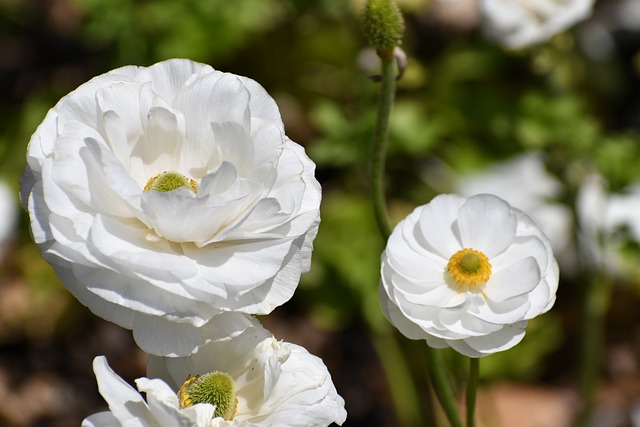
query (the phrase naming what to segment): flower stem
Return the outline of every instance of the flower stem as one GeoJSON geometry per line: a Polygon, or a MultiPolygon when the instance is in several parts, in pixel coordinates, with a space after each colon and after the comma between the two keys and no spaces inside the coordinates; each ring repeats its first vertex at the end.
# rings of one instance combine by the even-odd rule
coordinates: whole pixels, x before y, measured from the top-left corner
{"type": "Polygon", "coordinates": [[[605,318],[609,305],[612,283],[611,279],[602,273],[594,273],[594,280],[588,280],[584,304],[583,324],[580,375],[580,382],[582,402],[581,410],[577,420],[576,425],[581,427],[589,425],[593,409],[596,393],[600,378],[600,373],[605,332],[605,318]]]}
{"type": "Polygon", "coordinates": [[[429,373],[435,392],[452,427],[462,427],[463,425],[459,416],[454,393],[446,373],[444,362],[441,354],[438,350],[427,346],[427,360],[429,373]]]}
{"type": "Polygon", "coordinates": [[[476,398],[479,374],[479,358],[470,358],[470,367],[466,393],[466,427],[474,427],[475,423],[475,414],[476,398]]]}
{"type": "Polygon", "coordinates": [[[415,426],[420,424],[421,413],[417,390],[413,378],[402,349],[393,330],[389,327],[383,327],[371,333],[372,341],[388,382],[393,402],[400,426],[415,426]]]}
{"type": "Polygon", "coordinates": [[[372,143],[372,162],[371,166],[373,198],[373,207],[376,220],[379,229],[385,241],[391,233],[391,227],[386,208],[385,185],[384,179],[385,173],[385,163],[389,134],[389,120],[395,96],[396,80],[396,69],[395,60],[393,56],[382,55],[382,73],[381,88],[379,96],[377,115],[372,143]]]}

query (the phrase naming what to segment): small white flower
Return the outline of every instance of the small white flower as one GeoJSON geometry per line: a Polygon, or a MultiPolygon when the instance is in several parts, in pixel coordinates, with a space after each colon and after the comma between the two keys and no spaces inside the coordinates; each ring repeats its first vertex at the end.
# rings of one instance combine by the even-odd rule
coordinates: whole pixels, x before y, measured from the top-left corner
{"type": "Polygon", "coordinates": [[[340,425],[347,419],[343,399],[337,394],[329,373],[322,360],[310,354],[302,347],[277,340],[262,327],[257,326],[228,341],[211,343],[200,347],[197,353],[183,358],[163,358],[151,356],[148,363],[148,378],[136,379],[137,390],[146,393],[146,400],[136,391],[111,370],[103,356],[95,357],[94,368],[100,392],[108,403],[110,411],[95,414],[84,420],[82,427],[127,426],[131,425],[150,426],[192,426],[196,427],[261,426],[318,427],[327,426],[334,422],[340,425]],[[229,407],[224,416],[218,413],[218,406],[199,401],[194,395],[210,396],[212,401],[225,401],[219,407],[229,407]],[[214,381],[207,381],[211,374],[224,379],[222,387],[214,381]],[[199,381],[200,390],[193,386],[199,381]]]}
{"type": "Polygon", "coordinates": [[[558,283],[558,267],[553,255],[549,241],[529,217],[495,196],[483,194],[466,199],[456,195],[440,195],[427,204],[417,208],[394,229],[382,257],[380,296],[384,314],[409,339],[425,339],[430,346],[440,348],[449,346],[469,357],[480,357],[511,348],[523,338],[528,320],[550,309],[554,302],[558,283]]]}
{"type": "Polygon", "coordinates": [[[508,49],[518,49],[544,42],[556,34],[567,29],[591,15],[594,0],[480,0],[480,9],[483,20],[483,28],[488,38],[495,40],[508,49]]]}
{"type": "Polygon", "coordinates": [[[148,353],[163,355],[187,355],[208,339],[236,334],[248,327],[243,314],[266,314],[292,297],[301,273],[309,270],[312,245],[319,223],[320,186],[314,176],[315,166],[300,146],[287,138],[276,103],[257,82],[244,77],[219,72],[204,64],[178,59],[161,62],[148,68],[129,66],[98,76],[64,97],[48,114],[31,139],[21,192],[22,203],[29,211],[33,238],[66,287],[96,314],[133,331],[137,343],[148,353]]]}

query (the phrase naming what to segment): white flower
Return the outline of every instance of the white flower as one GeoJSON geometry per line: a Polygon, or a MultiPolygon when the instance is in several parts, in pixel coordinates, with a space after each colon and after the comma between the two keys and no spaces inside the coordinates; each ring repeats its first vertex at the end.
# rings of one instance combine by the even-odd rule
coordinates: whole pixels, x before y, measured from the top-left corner
{"type": "Polygon", "coordinates": [[[573,215],[569,207],[556,201],[562,194],[564,190],[562,185],[557,179],[547,172],[541,154],[533,152],[517,156],[492,166],[485,171],[465,175],[458,178],[455,183],[456,193],[466,197],[478,194],[492,194],[506,201],[513,207],[527,213],[537,224],[551,242],[554,253],[558,254],[559,261],[564,273],[569,269],[575,269],[575,249],[573,245],[573,215]]]}
{"type": "Polygon", "coordinates": [[[544,42],[554,35],[567,29],[591,15],[594,0],[480,0],[480,11],[482,16],[484,31],[489,38],[495,40],[508,49],[518,49],[544,42]]]}
{"type": "Polygon", "coordinates": [[[82,427],[128,426],[132,425],[149,426],[195,426],[200,427],[245,426],[277,426],[302,427],[327,426],[333,422],[341,424],[347,419],[343,399],[337,394],[329,373],[322,360],[310,354],[302,347],[277,340],[263,328],[257,326],[228,341],[211,343],[203,346],[193,355],[182,358],[163,358],[151,356],[148,363],[148,378],[140,378],[136,380],[138,391],[146,393],[146,402],[142,396],[111,370],[103,356],[95,357],[94,366],[100,392],[109,405],[110,411],[94,414],[83,422],[82,427]],[[217,407],[207,403],[192,402],[193,392],[185,388],[181,400],[193,406],[182,405],[178,393],[187,378],[196,375],[205,375],[212,372],[225,373],[235,385],[235,395],[227,396],[227,388],[222,392],[209,384],[208,395],[222,395],[237,406],[230,411],[229,420],[215,414],[217,407]]]}
{"type": "Polygon", "coordinates": [[[598,269],[602,268],[614,274],[632,273],[636,275],[638,268],[635,256],[630,260],[625,260],[623,248],[630,242],[640,243],[640,186],[632,185],[623,193],[610,193],[607,188],[607,182],[603,177],[597,174],[590,174],[585,177],[579,189],[576,199],[576,209],[579,222],[579,239],[585,260],[585,265],[598,269]],[[617,233],[624,230],[627,233],[617,233]]]}
{"type": "Polygon", "coordinates": [[[417,208],[394,229],[382,257],[380,296],[384,314],[409,339],[425,339],[430,346],[440,348],[450,346],[462,354],[472,357],[480,357],[511,348],[523,338],[528,320],[550,309],[554,302],[558,281],[558,268],[548,240],[529,217],[497,197],[485,194],[466,198],[455,195],[440,195],[427,204],[417,208]]]}
{"type": "Polygon", "coordinates": [[[309,270],[312,245],[319,223],[320,186],[314,176],[315,166],[301,147],[287,138],[276,103],[257,82],[244,77],[219,72],[204,64],[179,59],[162,62],[147,68],[127,66],[94,78],[59,101],[33,135],[28,148],[28,164],[22,181],[21,198],[30,215],[32,234],[45,259],[50,262],[67,288],[96,314],[132,330],[139,345],[150,354],[188,355],[206,340],[238,333],[248,326],[244,314],[266,314],[292,297],[301,273],[309,270]]]}
{"type": "Polygon", "coordinates": [[[12,238],[15,233],[18,219],[18,213],[17,196],[4,181],[0,181],[0,261],[4,256],[7,243],[12,238]]]}

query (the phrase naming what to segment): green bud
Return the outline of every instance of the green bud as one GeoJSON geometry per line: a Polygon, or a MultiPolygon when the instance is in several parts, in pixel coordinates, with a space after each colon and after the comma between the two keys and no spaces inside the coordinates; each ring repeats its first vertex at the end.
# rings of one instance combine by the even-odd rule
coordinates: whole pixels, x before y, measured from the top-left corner
{"type": "Polygon", "coordinates": [[[404,32],[404,20],[395,0],[367,0],[362,15],[362,23],[364,32],[370,43],[375,46],[379,52],[384,52],[391,55],[395,47],[400,45],[404,32]]]}

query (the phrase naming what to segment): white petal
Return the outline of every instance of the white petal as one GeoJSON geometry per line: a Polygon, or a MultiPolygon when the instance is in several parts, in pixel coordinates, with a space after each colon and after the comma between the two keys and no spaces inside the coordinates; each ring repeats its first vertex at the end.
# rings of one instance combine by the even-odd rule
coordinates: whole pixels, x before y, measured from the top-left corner
{"type": "Polygon", "coordinates": [[[383,312],[386,318],[407,338],[416,340],[421,339],[425,339],[426,334],[423,329],[408,319],[393,302],[387,295],[382,286],[379,286],[379,296],[383,312]]]}
{"type": "Polygon", "coordinates": [[[483,194],[469,198],[459,211],[458,222],[462,243],[465,248],[473,248],[481,251],[490,258],[494,257],[504,251],[513,241],[517,225],[516,217],[506,202],[492,195],[483,194]]]}
{"type": "Polygon", "coordinates": [[[153,355],[175,357],[186,356],[196,351],[201,346],[208,342],[232,338],[254,326],[252,320],[246,315],[239,313],[224,313],[214,316],[203,326],[196,327],[188,323],[179,323],[167,318],[155,316],[146,316],[136,312],[135,321],[132,328],[135,341],[144,351],[153,355]]]}
{"type": "Polygon", "coordinates": [[[527,322],[523,321],[512,325],[506,325],[498,331],[484,336],[467,338],[461,341],[450,341],[449,344],[459,352],[470,357],[480,357],[492,354],[496,352],[508,350],[518,344],[524,338],[527,322]]]}
{"type": "Polygon", "coordinates": [[[128,425],[153,426],[157,425],[146,403],[140,394],[136,391],[113,371],[109,366],[104,356],[98,356],[94,359],[93,366],[100,393],[107,402],[111,411],[116,419],[123,425],[128,425]]]}
{"type": "Polygon", "coordinates": [[[465,199],[456,195],[447,194],[436,196],[430,203],[416,209],[420,211],[419,226],[426,242],[428,251],[440,254],[443,257],[448,260],[454,253],[463,248],[458,228],[456,221],[458,216],[458,212],[465,202],[465,199]]]}
{"type": "Polygon", "coordinates": [[[540,268],[534,257],[528,257],[514,262],[514,263],[498,272],[493,273],[483,290],[484,294],[490,299],[496,301],[504,301],[511,298],[531,292],[540,282],[540,268]]]}
{"type": "MultiPolygon", "coordinates": [[[[94,414],[84,419],[80,427],[121,427],[120,423],[114,416],[110,411],[105,411],[94,414]]],[[[143,425],[142,423],[138,425],[143,425]]]]}

